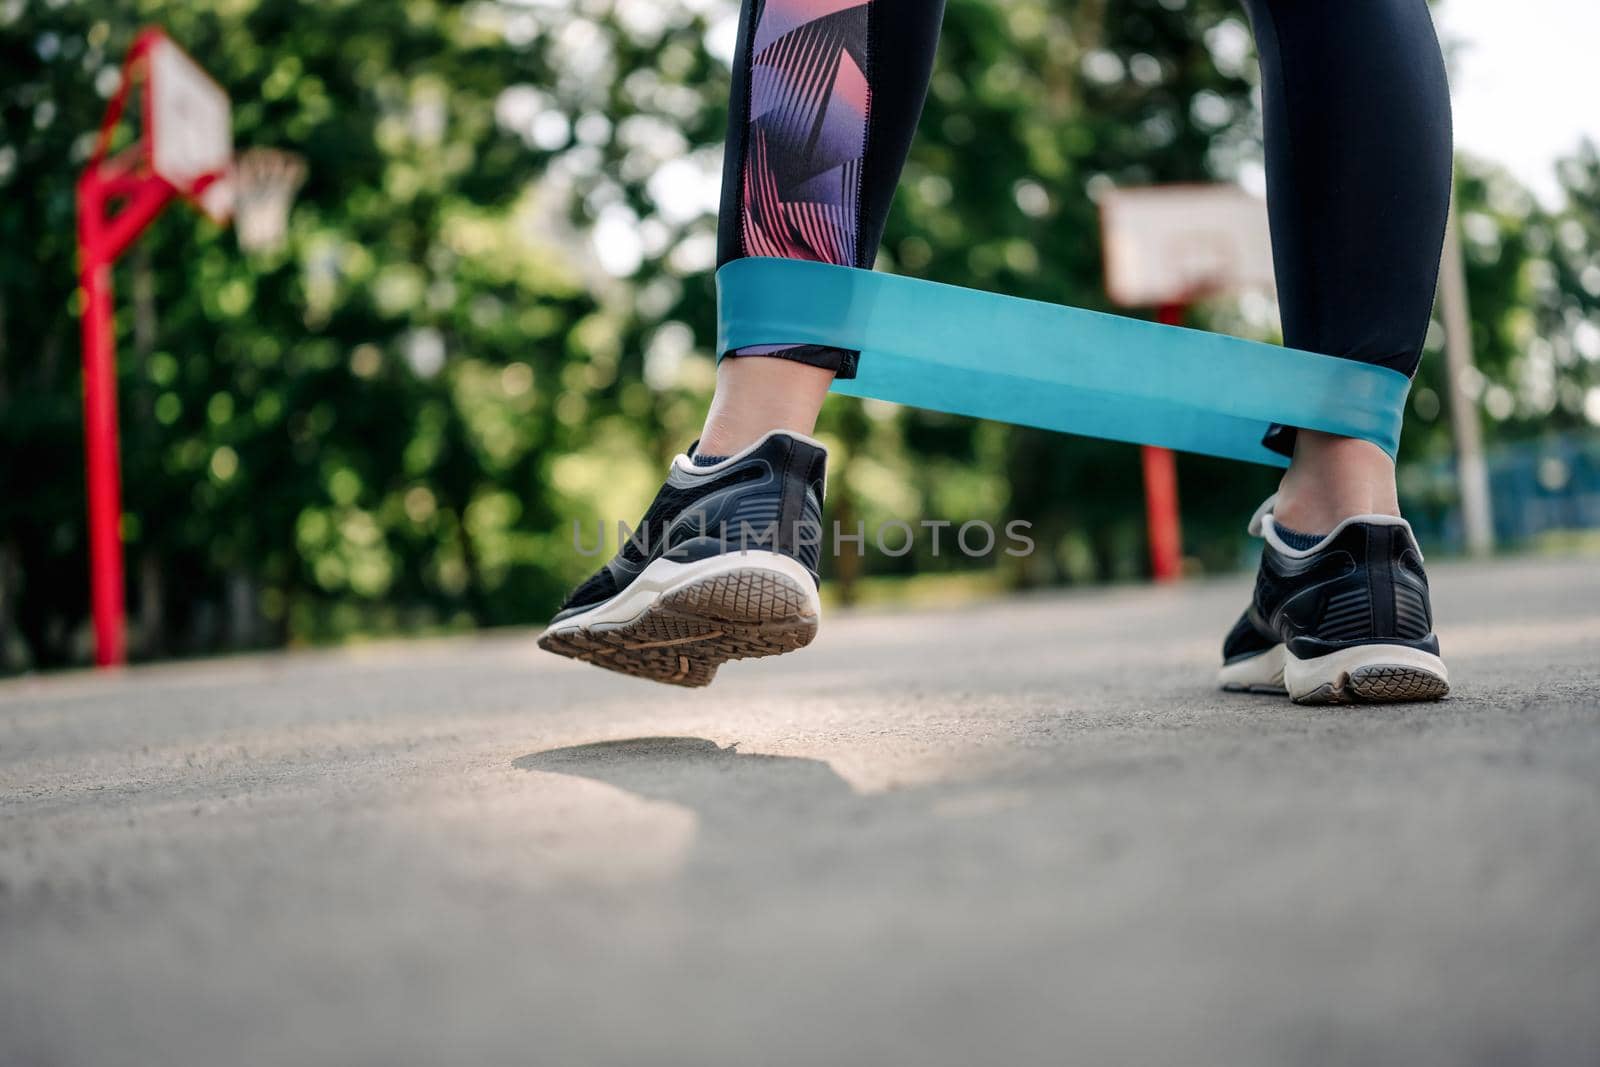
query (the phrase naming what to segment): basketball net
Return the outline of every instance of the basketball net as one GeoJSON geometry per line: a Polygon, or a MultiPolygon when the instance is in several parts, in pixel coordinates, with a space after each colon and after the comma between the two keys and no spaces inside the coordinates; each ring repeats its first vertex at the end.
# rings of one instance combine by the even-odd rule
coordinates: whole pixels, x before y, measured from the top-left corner
{"type": "Polygon", "coordinates": [[[290,206],[294,196],[306,178],[307,168],[303,157],[287,151],[257,147],[241,153],[235,161],[231,178],[234,197],[234,223],[239,247],[248,252],[268,252],[280,249],[284,245],[290,206]]]}

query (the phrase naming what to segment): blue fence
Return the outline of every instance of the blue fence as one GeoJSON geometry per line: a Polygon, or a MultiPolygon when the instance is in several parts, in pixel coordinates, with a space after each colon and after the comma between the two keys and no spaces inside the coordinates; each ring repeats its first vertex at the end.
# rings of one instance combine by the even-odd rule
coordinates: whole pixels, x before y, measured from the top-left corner
{"type": "MultiPolygon", "coordinates": [[[[1600,529],[1600,434],[1569,434],[1494,448],[1488,458],[1496,544],[1514,548],[1550,531],[1600,529]]],[[[1404,509],[1424,546],[1448,552],[1464,551],[1465,541],[1453,460],[1426,464],[1408,464],[1401,472],[1400,485],[1404,509]]]]}

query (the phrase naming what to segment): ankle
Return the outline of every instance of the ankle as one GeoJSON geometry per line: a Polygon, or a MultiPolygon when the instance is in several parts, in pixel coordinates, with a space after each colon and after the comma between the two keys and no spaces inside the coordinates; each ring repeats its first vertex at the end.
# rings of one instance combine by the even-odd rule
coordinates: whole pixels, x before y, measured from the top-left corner
{"type": "Polygon", "coordinates": [[[705,455],[731,455],[749,446],[769,432],[778,431],[810,435],[834,375],[831,371],[786,359],[752,356],[723,359],[718,368],[718,383],[696,451],[705,455]]]}
{"type": "Polygon", "coordinates": [[[1350,516],[1369,514],[1400,516],[1393,463],[1386,453],[1369,442],[1303,430],[1298,433],[1293,461],[1281,482],[1273,518],[1283,526],[1306,533],[1325,533],[1350,516]]]}

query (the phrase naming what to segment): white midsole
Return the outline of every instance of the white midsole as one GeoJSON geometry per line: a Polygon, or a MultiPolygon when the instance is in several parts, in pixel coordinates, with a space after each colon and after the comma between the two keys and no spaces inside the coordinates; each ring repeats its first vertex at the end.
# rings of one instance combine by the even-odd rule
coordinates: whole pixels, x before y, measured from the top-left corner
{"type": "Polygon", "coordinates": [[[1255,656],[1223,665],[1219,671],[1219,684],[1225,687],[1284,690],[1284,670],[1285,646],[1278,644],[1255,656]]]}
{"type": "Polygon", "coordinates": [[[549,629],[555,633],[626,623],[638,617],[659,597],[689,584],[739,570],[758,569],[780,573],[791,580],[808,598],[806,614],[820,618],[821,607],[815,581],[803,565],[791,557],[775,552],[757,550],[733,552],[698,561],[682,562],[659,558],[648,564],[642,573],[617,596],[586,611],[553,623],[549,629]]]}
{"type": "Polygon", "coordinates": [[[1309,659],[1299,659],[1280,644],[1256,656],[1223,666],[1219,672],[1219,683],[1224,686],[1284,689],[1293,700],[1309,696],[1325,686],[1341,687],[1349,674],[1363,668],[1384,665],[1407,667],[1433,674],[1448,684],[1448,674],[1442,659],[1436,655],[1404,645],[1377,644],[1359,645],[1309,659]]]}

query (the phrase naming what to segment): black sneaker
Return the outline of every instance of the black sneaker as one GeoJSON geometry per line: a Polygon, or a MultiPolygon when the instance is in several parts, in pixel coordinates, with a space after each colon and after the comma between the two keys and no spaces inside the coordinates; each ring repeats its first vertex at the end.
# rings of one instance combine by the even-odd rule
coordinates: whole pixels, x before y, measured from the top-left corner
{"type": "Polygon", "coordinates": [[[1266,540],[1252,603],[1225,640],[1220,682],[1227,690],[1285,693],[1297,702],[1310,704],[1379,703],[1440,699],[1449,692],[1448,677],[1433,630],[1429,591],[1420,553],[1408,523],[1399,518],[1368,515],[1346,519],[1310,549],[1295,549],[1285,543],[1275,528],[1270,498],[1251,521],[1250,532],[1266,540]]]}
{"type": "Polygon", "coordinates": [[[826,448],[802,435],[774,432],[737,454],[710,466],[696,466],[688,454],[675,457],[667,480],[638,527],[615,557],[569,596],[538,642],[547,650],[633,676],[684,686],[706,686],[723,661],[780,654],[806,646],[816,634],[819,618],[818,575],[826,448]]]}

